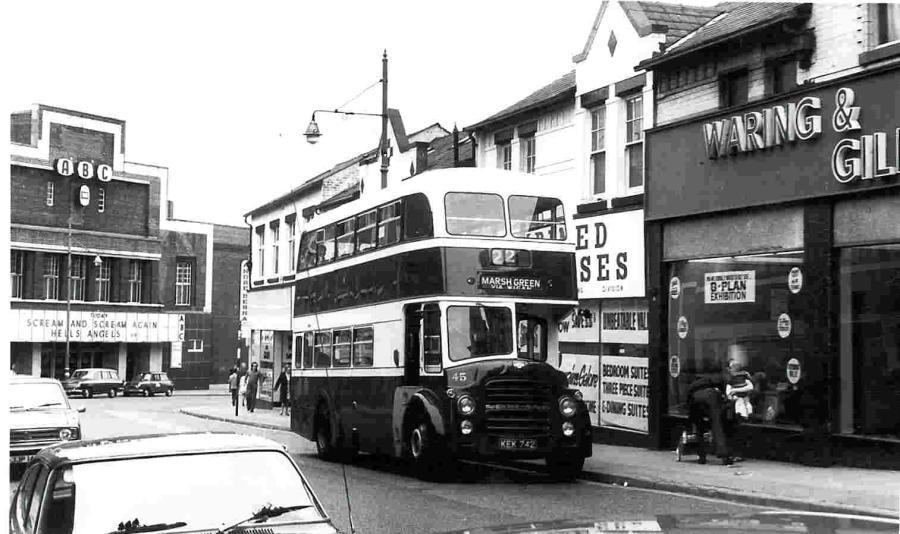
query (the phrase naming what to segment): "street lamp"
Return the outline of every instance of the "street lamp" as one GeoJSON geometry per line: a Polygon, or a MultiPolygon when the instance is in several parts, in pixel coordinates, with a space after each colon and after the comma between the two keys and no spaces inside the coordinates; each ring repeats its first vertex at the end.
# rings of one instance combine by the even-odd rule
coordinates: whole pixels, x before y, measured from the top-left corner
{"type": "Polygon", "coordinates": [[[385,49],[382,61],[383,72],[381,80],[377,82],[382,84],[382,111],[380,114],[353,112],[341,111],[337,109],[331,110],[315,110],[312,115],[312,118],[304,134],[308,143],[313,144],[317,143],[322,134],[316,121],[315,117],[316,113],[330,113],[346,115],[355,115],[381,117],[382,121],[382,129],[379,147],[379,151],[381,159],[381,187],[386,188],[389,163],[387,131],[388,119],[388,62],[386,50],[385,49]]]}

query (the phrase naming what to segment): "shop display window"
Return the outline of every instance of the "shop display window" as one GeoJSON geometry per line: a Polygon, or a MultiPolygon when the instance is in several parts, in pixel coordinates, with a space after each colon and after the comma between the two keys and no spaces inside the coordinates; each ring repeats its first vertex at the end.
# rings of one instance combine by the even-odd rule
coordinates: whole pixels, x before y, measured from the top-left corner
{"type": "Polygon", "coordinates": [[[688,388],[696,379],[724,372],[730,361],[737,361],[750,375],[755,387],[750,396],[752,411],[748,421],[765,424],[794,426],[799,423],[805,339],[808,329],[802,301],[804,261],[802,252],[725,257],[669,263],[670,283],[668,290],[668,328],[669,414],[687,416],[688,388]]]}
{"type": "Polygon", "coordinates": [[[839,280],[840,302],[840,373],[841,379],[840,420],[841,432],[896,439],[900,438],[900,325],[900,243],[840,249],[840,275],[839,280]]]}

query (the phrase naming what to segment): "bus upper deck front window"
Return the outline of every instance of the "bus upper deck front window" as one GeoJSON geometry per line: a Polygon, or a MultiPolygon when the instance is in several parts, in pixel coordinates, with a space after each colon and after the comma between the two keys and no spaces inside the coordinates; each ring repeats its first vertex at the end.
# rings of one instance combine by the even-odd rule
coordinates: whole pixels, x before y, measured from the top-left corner
{"type": "Polygon", "coordinates": [[[472,306],[449,306],[447,314],[449,350],[450,360],[458,361],[476,357],[509,354],[513,349],[513,338],[511,313],[508,308],[498,307],[472,306]]]}
{"type": "Polygon", "coordinates": [[[564,241],[567,237],[563,205],[559,199],[548,197],[541,197],[513,195],[509,197],[509,208],[511,223],[511,232],[514,237],[531,239],[564,241]]]}
{"type": "Polygon", "coordinates": [[[447,193],[445,198],[446,225],[448,233],[455,235],[495,237],[502,237],[506,235],[506,224],[502,197],[494,194],[480,193],[447,193]]]}

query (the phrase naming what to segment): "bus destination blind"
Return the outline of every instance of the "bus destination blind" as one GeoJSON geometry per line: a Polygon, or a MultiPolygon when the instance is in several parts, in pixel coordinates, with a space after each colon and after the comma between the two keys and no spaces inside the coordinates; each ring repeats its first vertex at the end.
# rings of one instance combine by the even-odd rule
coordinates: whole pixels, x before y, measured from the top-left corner
{"type": "Polygon", "coordinates": [[[491,292],[511,292],[534,293],[545,293],[547,288],[547,282],[538,277],[513,274],[479,273],[478,284],[479,289],[491,292]]]}

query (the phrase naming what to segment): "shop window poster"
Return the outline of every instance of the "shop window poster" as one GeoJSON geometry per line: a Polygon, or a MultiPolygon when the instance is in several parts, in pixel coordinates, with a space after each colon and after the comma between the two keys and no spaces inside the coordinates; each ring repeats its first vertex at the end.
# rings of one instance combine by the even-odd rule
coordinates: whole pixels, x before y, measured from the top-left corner
{"type": "Polygon", "coordinates": [[[599,414],[600,426],[645,433],[649,432],[649,379],[648,358],[640,357],[608,356],[601,356],[600,405],[599,414]]]}

